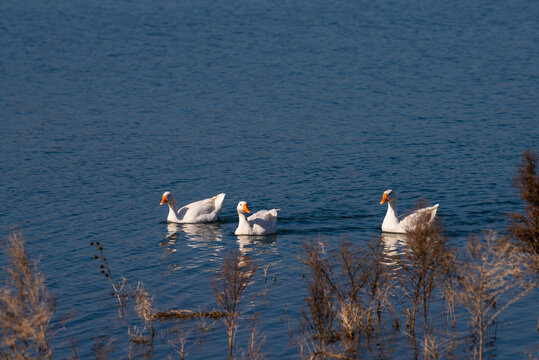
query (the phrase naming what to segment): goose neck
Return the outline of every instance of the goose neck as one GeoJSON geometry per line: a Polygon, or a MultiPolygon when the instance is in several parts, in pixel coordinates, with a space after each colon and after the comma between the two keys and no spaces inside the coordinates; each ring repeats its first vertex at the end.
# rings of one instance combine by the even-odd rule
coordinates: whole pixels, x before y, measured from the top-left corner
{"type": "Polygon", "coordinates": [[[388,215],[393,217],[397,218],[397,201],[395,200],[388,202],[388,206],[386,216],[388,215]]]}
{"type": "Polygon", "coordinates": [[[246,215],[243,211],[238,211],[239,223],[240,227],[243,224],[248,224],[248,221],[246,215]]]}
{"type": "Polygon", "coordinates": [[[169,220],[176,220],[177,218],[177,206],[176,202],[174,198],[169,198],[167,203],[169,207],[168,221],[169,220]]]}

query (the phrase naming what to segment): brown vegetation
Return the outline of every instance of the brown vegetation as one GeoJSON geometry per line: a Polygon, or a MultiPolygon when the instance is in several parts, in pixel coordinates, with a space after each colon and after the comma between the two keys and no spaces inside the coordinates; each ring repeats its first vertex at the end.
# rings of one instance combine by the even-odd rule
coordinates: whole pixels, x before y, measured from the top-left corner
{"type": "Polygon", "coordinates": [[[148,326],[150,330],[150,336],[148,341],[151,345],[155,337],[154,321],[156,312],[157,312],[153,307],[153,299],[145,289],[142,282],[138,282],[137,287],[132,293],[135,301],[135,309],[141,320],[144,324],[144,328],[140,332],[144,333],[146,329],[146,326],[148,326]]]}
{"type": "Polygon", "coordinates": [[[216,277],[212,282],[215,297],[217,302],[221,307],[223,312],[229,314],[224,320],[229,342],[229,359],[233,359],[233,350],[236,332],[239,326],[242,311],[244,303],[242,300],[245,291],[257,269],[257,267],[248,257],[244,256],[238,251],[234,251],[225,256],[221,265],[221,268],[216,277]]]}
{"type": "Polygon", "coordinates": [[[521,198],[524,202],[524,214],[510,214],[511,219],[509,229],[513,238],[523,252],[529,256],[529,261],[533,269],[539,274],[539,174],[537,174],[537,165],[538,161],[537,154],[531,150],[526,150],[523,154],[523,161],[518,168],[517,175],[514,180],[514,185],[519,189],[521,198]]]}
{"type": "Polygon", "coordinates": [[[124,306],[127,301],[129,297],[129,287],[127,279],[121,275],[121,280],[115,282],[113,278],[111,269],[107,260],[103,252],[104,248],[99,241],[92,241],[89,245],[95,247],[98,253],[94,254],[94,260],[99,260],[101,263],[99,267],[100,273],[107,278],[110,284],[119,303],[121,315],[123,315],[124,306]]]}
{"type": "MultiPolygon", "coordinates": [[[[113,339],[105,336],[97,336],[95,340],[94,346],[92,348],[96,360],[106,360],[114,352],[117,345],[113,339]]],[[[77,357],[78,360],[78,354],[77,357]]]]}
{"type": "Polygon", "coordinates": [[[475,350],[475,355],[482,359],[485,339],[489,327],[503,310],[523,296],[534,284],[526,283],[522,275],[524,271],[522,254],[515,250],[514,246],[492,232],[485,234],[485,242],[472,235],[469,240],[466,251],[458,265],[458,280],[459,288],[456,294],[457,301],[463,305],[469,313],[471,318],[470,323],[479,342],[475,350]]]}
{"type": "MultiPolygon", "coordinates": [[[[525,205],[525,214],[511,214],[510,237],[502,237],[490,231],[481,237],[471,236],[465,249],[457,257],[457,251],[449,246],[440,221],[433,225],[428,214],[418,216],[416,223],[406,235],[405,250],[387,255],[381,239],[372,239],[365,247],[344,239],[335,250],[327,251],[323,240],[303,242],[304,253],[300,260],[309,272],[306,298],[297,341],[303,359],[353,359],[366,356],[388,358],[381,348],[389,336],[400,336],[401,318],[405,319],[407,335],[416,358],[422,350],[424,358],[454,357],[455,337],[448,336],[439,325],[451,320],[453,332],[456,327],[455,307],[460,306],[468,312],[474,343],[472,355],[482,360],[490,329],[495,324],[500,313],[535,287],[536,281],[526,270],[530,267],[539,273],[539,177],[537,173],[537,155],[529,149],[524,155],[515,181],[525,205]],[[447,317],[433,314],[430,303],[440,295],[446,304],[447,317]],[[418,346],[415,341],[422,328],[423,345],[418,346]]],[[[119,315],[125,324],[129,338],[129,359],[134,358],[142,351],[145,358],[152,358],[154,339],[159,336],[176,335],[168,341],[180,359],[184,359],[197,341],[201,342],[205,332],[212,329],[214,324],[222,319],[227,333],[229,358],[262,359],[264,338],[258,333],[259,314],[254,314],[248,344],[243,350],[235,344],[238,328],[246,320],[243,309],[255,296],[245,296],[257,270],[257,265],[237,251],[226,254],[212,284],[216,302],[220,309],[207,311],[176,310],[158,311],[153,298],[140,281],[134,290],[123,275],[114,277],[100,242],[91,242],[100,271],[110,284],[119,305],[119,315]],[[128,307],[134,310],[138,317],[126,317],[128,307]],[[167,329],[165,323],[175,321],[175,329],[167,329]]],[[[24,237],[17,231],[4,240],[4,249],[9,260],[6,270],[6,283],[0,290],[0,359],[52,359],[50,340],[53,330],[50,325],[56,302],[46,289],[44,278],[26,253],[24,237]]],[[[105,359],[111,357],[117,345],[116,340],[97,335],[93,349],[96,359],[105,359]]],[[[264,271],[264,299],[268,292],[268,267],[264,271]]],[[[80,358],[74,344],[72,359],[80,358]]],[[[286,312],[291,339],[293,330],[286,312]]]]}
{"type": "Polygon", "coordinates": [[[347,241],[340,242],[338,250],[327,255],[321,242],[303,242],[306,257],[300,260],[310,269],[311,276],[308,286],[309,296],[305,299],[309,310],[305,311],[301,325],[304,338],[299,340],[303,358],[315,359],[356,357],[361,351],[361,339],[365,338],[367,347],[375,332],[381,332],[383,325],[383,310],[392,310],[390,299],[392,288],[390,284],[390,273],[384,262],[383,248],[378,238],[370,243],[366,250],[347,241]]]}
{"type": "Polygon", "coordinates": [[[40,273],[37,267],[37,262],[32,262],[27,255],[25,247],[25,240],[20,232],[14,232],[3,243],[5,251],[9,259],[9,265],[6,269],[7,275],[7,282],[0,290],[0,324],[2,331],[2,337],[0,341],[0,357],[7,359],[51,359],[52,355],[49,341],[52,331],[50,323],[55,307],[55,301],[46,288],[44,276],[40,273]]]}
{"type": "MultiPolygon", "coordinates": [[[[423,324],[424,352],[426,357],[428,353],[427,349],[432,348],[428,343],[429,338],[432,343],[432,327],[429,321],[429,311],[432,295],[435,289],[443,287],[451,283],[451,269],[454,265],[453,260],[453,252],[447,245],[447,239],[443,234],[443,229],[440,222],[432,224],[429,212],[424,212],[419,214],[414,224],[406,235],[407,250],[396,259],[401,269],[399,273],[401,286],[408,301],[408,306],[406,310],[407,318],[407,328],[410,335],[410,339],[414,344],[416,336],[416,325],[417,315],[420,311],[423,316],[423,324]]],[[[423,207],[423,203],[418,206],[423,207]]]]}
{"type": "Polygon", "coordinates": [[[196,312],[188,310],[169,310],[167,311],[162,311],[154,313],[154,318],[159,320],[183,319],[187,320],[203,318],[209,318],[214,320],[218,320],[224,317],[230,316],[229,314],[222,311],[212,310],[214,311],[200,312],[201,311],[196,312]]]}

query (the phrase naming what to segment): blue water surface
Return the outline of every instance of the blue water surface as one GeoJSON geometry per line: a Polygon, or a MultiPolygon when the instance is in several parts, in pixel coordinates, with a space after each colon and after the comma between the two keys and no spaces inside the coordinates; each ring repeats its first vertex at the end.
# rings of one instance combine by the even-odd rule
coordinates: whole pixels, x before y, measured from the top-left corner
{"type": "MultiPolygon", "coordinates": [[[[289,325],[295,332],[305,304],[307,271],[299,261],[302,240],[322,239],[332,248],[344,237],[359,245],[378,235],[386,208],[378,203],[385,188],[397,190],[401,212],[409,211],[421,197],[438,204],[451,245],[461,249],[470,234],[489,229],[504,232],[508,212],[523,210],[512,180],[524,149],[539,149],[539,50],[538,1],[497,2],[476,0],[451,2],[318,0],[204,1],[181,0],[135,1],[65,1],[3,0],[0,5],[0,237],[5,238],[15,227],[21,230],[57,301],[55,322],[71,313],[71,318],[53,338],[54,358],[69,358],[74,343],[81,358],[92,358],[96,336],[112,337],[117,345],[113,358],[127,358],[128,335],[109,284],[98,271],[90,241],[100,241],[116,278],[123,273],[134,287],[141,280],[160,310],[175,308],[198,310],[216,308],[211,283],[225,253],[237,248],[260,264],[253,290],[269,289],[264,299],[257,297],[244,309],[247,316],[259,312],[259,329],[265,338],[263,349],[268,358],[300,358],[299,348],[290,339],[289,325]],[[227,192],[220,225],[174,227],[165,223],[167,208],[158,206],[163,192],[170,190],[181,204],[227,192]],[[232,235],[237,224],[236,203],[245,199],[252,210],[279,208],[279,234],[261,239],[243,239],[232,235]]],[[[537,343],[538,296],[531,294],[503,312],[489,356],[502,359],[523,358],[527,348],[537,343]]],[[[220,322],[201,345],[191,345],[187,359],[227,358],[227,338],[220,322]]],[[[413,353],[404,338],[389,346],[382,357],[408,359],[413,353]]],[[[155,359],[175,355],[167,340],[154,344],[155,359]]],[[[467,331],[462,330],[458,354],[468,354],[467,331]]],[[[238,343],[245,349],[248,332],[239,334],[238,343]]],[[[465,315],[458,322],[467,330],[465,315]]]]}

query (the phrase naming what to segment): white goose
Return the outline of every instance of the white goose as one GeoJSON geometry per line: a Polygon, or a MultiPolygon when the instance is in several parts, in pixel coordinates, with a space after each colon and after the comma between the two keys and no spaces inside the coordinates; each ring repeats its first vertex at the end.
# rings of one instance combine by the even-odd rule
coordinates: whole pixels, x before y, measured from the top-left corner
{"type": "Polygon", "coordinates": [[[382,204],[388,201],[388,208],[381,227],[383,232],[400,233],[405,233],[409,230],[411,230],[417,220],[419,215],[426,212],[431,213],[429,223],[431,224],[434,222],[439,204],[417,210],[400,220],[397,218],[397,195],[393,190],[389,189],[383,193],[383,197],[379,204],[382,204]]]}
{"type": "Polygon", "coordinates": [[[194,202],[184,206],[179,209],[178,210],[176,200],[169,190],[162,195],[162,199],[160,205],[167,203],[169,207],[169,211],[167,219],[167,222],[180,223],[202,223],[218,221],[223,202],[225,197],[225,193],[222,193],[211,198],[194,202]]]}
{"type": "Polygon", "coordinates": [[[235,231],[235,235],[267,235],[277,233],[277,211],[280,209],[261,210],[253,214],[247,218],[245,214],[250,212],[245,201],[239,201],[237,208],[239,219],[239,223],[237,228],[235,231]]]}

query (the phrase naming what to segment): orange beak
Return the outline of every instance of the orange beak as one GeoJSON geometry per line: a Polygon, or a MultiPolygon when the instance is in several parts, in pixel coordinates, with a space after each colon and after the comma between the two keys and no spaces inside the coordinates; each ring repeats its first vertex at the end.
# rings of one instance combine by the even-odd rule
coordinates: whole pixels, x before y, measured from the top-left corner
{"type": "Polygon", "coordinates": [[[166,196],[167,195],[163,195],[162,199],[160,203],[160,205],[164,205],[163,204],[168,202],[168,200],[166,196]]]}
{"type": "Polygon", "coordinates": [[[383,196],[382,201],[381,199],[380,204],[382,204],[386,202],[387,200],[388,202],[388,198],[386,193],[384,193],[383,196]]]}
{"type": "Polygon", "coordinates": [[[250,210],[248,208],[246,203],[244,203],[243,206],[243,211],[247,213],[250,213],[250,210]]]}

